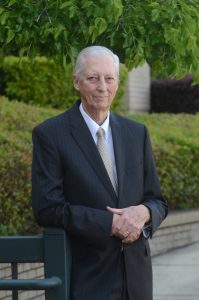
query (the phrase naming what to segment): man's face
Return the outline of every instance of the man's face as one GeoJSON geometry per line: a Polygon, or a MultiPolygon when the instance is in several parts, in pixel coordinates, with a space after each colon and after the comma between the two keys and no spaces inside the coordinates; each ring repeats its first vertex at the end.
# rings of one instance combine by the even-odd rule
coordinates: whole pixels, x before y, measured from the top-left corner
{"type": "Polygon", "coordinates": [[[93,56],[86,58],[83,69],[78,78],[74,75],[74,85],[76,89],[80,92],[82,103],[86,111],[92,113],[92,112],[103,111],[105,112],[108,111],[115,96],[118,86],[118,79],[117,70],[112,57],[107,55],[100,57],[93,56]]]}

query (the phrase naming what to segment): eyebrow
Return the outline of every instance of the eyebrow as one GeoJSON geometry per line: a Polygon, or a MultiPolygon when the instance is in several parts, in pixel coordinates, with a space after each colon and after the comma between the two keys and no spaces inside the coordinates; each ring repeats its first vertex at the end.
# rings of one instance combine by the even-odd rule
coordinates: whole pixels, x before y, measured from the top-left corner
{"type": "Polygon", "coordinates": [[[99,75],[95,72],[91,72],[86,75],[88,76],[90,76],[93,75],[91,76],[95,75],[99,75]]]}
{"type": "MultiPolygon", "coordinates": [[[[99,74],[95,72],[91,72],[86,75],[88,76],[99,76],[99,74]]],[[[113,74],[108,73],[108,74],[103,75],[106,76],[110,76],[111,77],[115,75],[113,74]]]]}

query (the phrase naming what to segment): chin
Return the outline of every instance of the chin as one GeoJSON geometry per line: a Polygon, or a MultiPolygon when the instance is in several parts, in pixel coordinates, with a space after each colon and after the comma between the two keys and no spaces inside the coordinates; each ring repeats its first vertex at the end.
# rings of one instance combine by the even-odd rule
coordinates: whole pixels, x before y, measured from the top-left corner
{"type": "Polygon", "coordinates": [[[94,102],[97,107],[98,105],[104,107],[110,106],[111,104],[111,103],[110,99],[104,98],[106,99],[102,98],[96,98],[94,102]]]}
{"type": "Polygon", "coordinates": [[[110,103],[106,102],[102,102],[100,103],[96,103],[95,108],[101,110],[109,110],[110,106],[110,103]]]}

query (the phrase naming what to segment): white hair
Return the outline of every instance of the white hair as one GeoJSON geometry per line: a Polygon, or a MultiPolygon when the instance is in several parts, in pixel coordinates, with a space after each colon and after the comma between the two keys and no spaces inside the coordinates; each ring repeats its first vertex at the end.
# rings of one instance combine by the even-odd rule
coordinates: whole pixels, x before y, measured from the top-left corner
{"type": "Polygon", "coordinates": [[[112,57],[114,63],[116,68],[116,72],[119,78],[119,68],[120,66],[119,57],[115,54],[109,49],[103,46],[90,46],[85,48],[78,54],[74,70],[74,73],[78,78],[83,69],[87,57],[92,56],[99,57],[103,56],[107,56],[112,57]]]}

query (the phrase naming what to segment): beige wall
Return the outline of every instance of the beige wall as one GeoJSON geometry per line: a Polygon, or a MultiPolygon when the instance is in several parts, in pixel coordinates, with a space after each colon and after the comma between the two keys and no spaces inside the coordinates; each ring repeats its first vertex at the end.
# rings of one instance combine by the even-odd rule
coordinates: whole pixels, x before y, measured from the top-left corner
{"type": "Polygon", "coordinates": [[[127,88],[126,101],[126,107],[128,111],[135,112],[149,112],[150,110],[150,83],[151,85],[150,78],[150,68],[149,66],[146,62],[142,67],[138,67],[130,72],[129,71],[127,88]]]}

